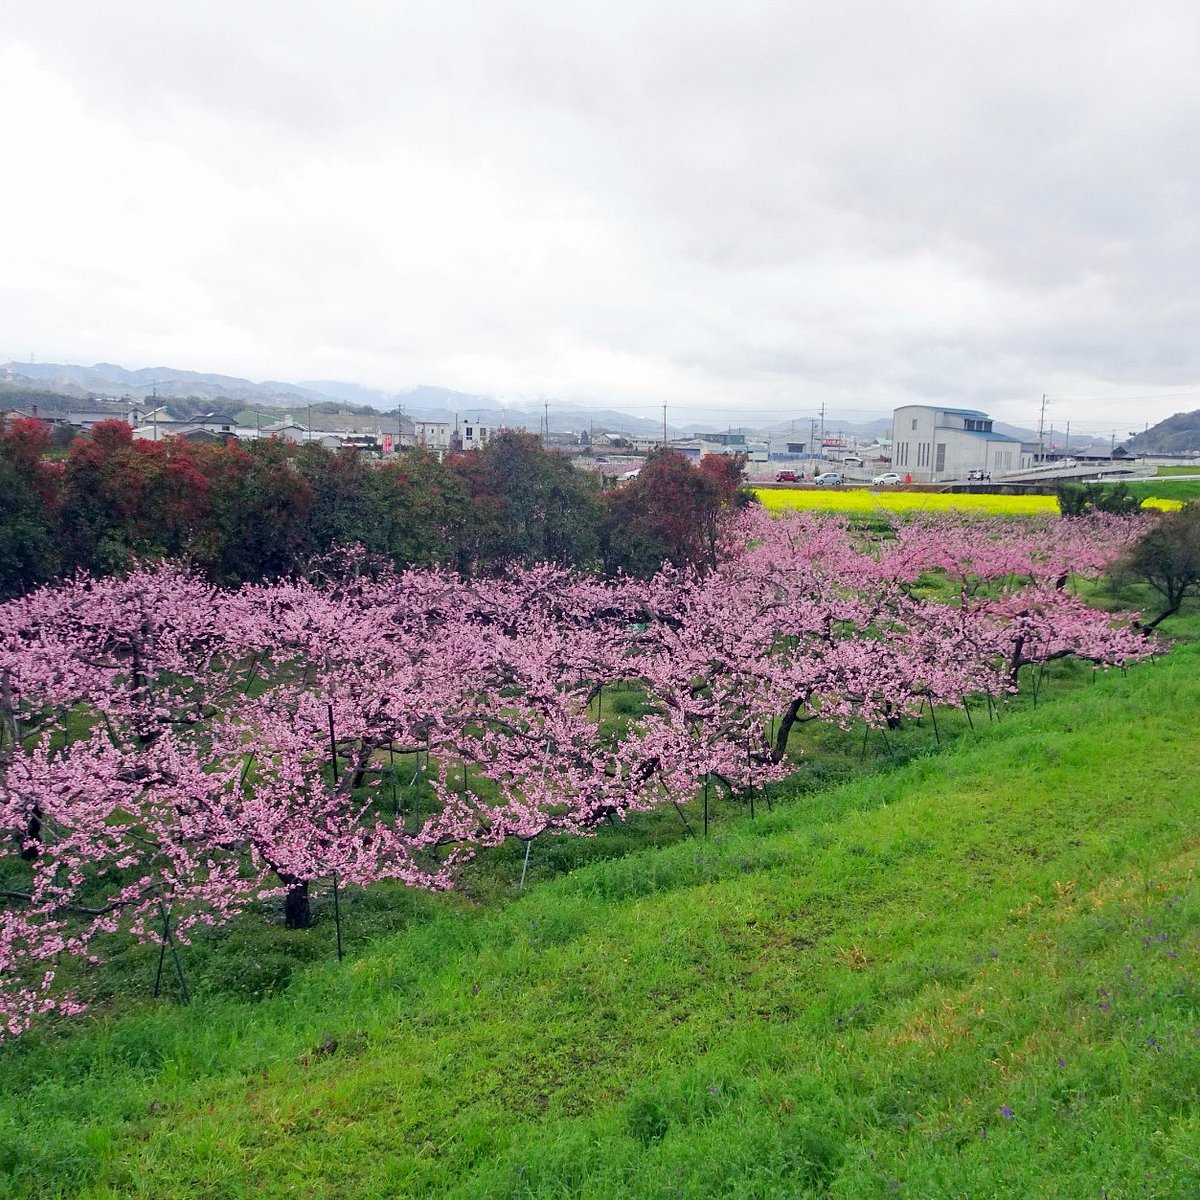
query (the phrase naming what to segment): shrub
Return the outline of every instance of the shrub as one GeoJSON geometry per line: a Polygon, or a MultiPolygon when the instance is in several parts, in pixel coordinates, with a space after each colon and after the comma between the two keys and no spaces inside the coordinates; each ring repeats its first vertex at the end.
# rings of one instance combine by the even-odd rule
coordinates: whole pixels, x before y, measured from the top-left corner
{"type": "Polygon", "coordinates": [[[1063,482],[1056,487],[1056,497],[1060,512],[1065,517],[1079,517],[1095,512],[1123,515],[1137,511],[1141,506],[1141,500],[1131,492],[1127,484],[1123,483],[1112,484],[1063,482]]]}

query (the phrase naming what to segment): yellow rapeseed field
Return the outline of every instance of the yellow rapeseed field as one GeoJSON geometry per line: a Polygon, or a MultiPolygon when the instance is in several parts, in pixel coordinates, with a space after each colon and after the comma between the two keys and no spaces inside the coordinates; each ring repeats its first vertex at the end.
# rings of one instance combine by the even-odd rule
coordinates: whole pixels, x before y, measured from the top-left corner
{"type": "MultiPolygon", "coordinates": [[[[880,512],[888,513],[959,511],[1014,517],[1057,514],[1058,506],[1055,496],[1029,494],[1015,495],[889,491],[874,491],[864,488],[791,489],[751,489],[765,509],[773,512],[794,509],[802,509],[853,514],[880,512]]],[[[1144,502],[1145,506],[1170,511],[1181,507],[1180,501],[1151,498],[1144,502]]]]}
{"type": "Polygon", "coordinates": [[[780,511],[797,508],[850,514],[880,511],[900,513],[916,511],[938,512],[950,510],[978,512],[1009,516],[1031,516],[1058,512],[1054,496],[933,493],[929,492],[875,491],[865,488],[829,488],[825,489],[755,489],[754,493],[767,511],[780,511]]]}

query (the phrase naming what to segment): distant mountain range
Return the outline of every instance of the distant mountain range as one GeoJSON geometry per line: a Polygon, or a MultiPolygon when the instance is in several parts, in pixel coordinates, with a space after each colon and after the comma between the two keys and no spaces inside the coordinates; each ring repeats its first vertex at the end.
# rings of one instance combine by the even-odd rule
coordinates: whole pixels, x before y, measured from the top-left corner
{"type": "MultiPolygon", "coordinates": [[[[22,407],[21,393],[40,394],[33,402],[52,409],[55,396],[63,398],[63,410],[112,402],[114,410],[130,402],[161,404],[180,417],[211,409],[253,410],[266,407],[300,415],[310,404],[322,419],[312,424],[324,429],[349,416],[386,419],[401,410],[406,418],[420,420],[449,420],[470,418],[486,425],[541,429],[546,420],[551,434],[589,430],[652,436],[662,430],[662,422],[609,409],[592,409],[552,400],[529,408],[508,407],[492,396],[466,393],[427,384],[392,392],[338,380],[308,380],[295,383],[271,380],[260,382],[225,375],[158,367],[130,370],[109,362],[87,365],[16,362],[0,366],[0,409],[8,393],[11,406],[22,407]]],[[[866,442],[890,436],[891,418],[884,416],[865,421],[844,419],[831,411],[824,420],[826,436],[841,434],[866,442]]],[[[731,426],[736,431],[770,439],[776,444],[789,440],[809,442],[814,423],[807,416],[757,426],[731,426]]],[[[720,419],[707,422],[668,423],[668,433],[676,437],[731,427],[720,419]]],[[[995,429],[1026,441],[1037,441],[1034,431],[996,422],[995,429]]]]}
{"type": "MultiPolygon", "coordinates": [[[[489,425],[541,429],[547,409],[525,411],[504,406],[493,397],[422,385],[394,393],[342,381],[260,382],[223,375],[159,367],[130,370],[109,362],[86,366],[71,364],[14,362],[0,367],[0,408],[5,394],[18,396],[23,392],[41,392],[44,404],[52,394],[70,402],[64,408],[102,403],[157,402],[171,409],[196,408],[195,400],[210,408],[273,408],[298,412],[311,404],[362,416],[375,413],[383,417],[401,408],[406,418],[422,420],[451,420],[469,417],[489,425]]],[[[608,409],[586,409],[549,402],[549,430],[554,434],[590,428],[649,435],[662,427],[658,422],[608,409]]]]}
{"type": "MultiPolygon", "coordinates": [[[[123,403],[160,403],[179,416],[206,409],[274,408],[297,413],[320,404],[323,421],[313,423],[326,428],[330,418],[340,414],[388,417],[401,409],[406,418],[422,420],[474,419],[486,425],[541,429],[547,420],[550,433],[567,433],[586,429],[651,436],[660,431],[662,422],[606,408],[587,408],[552,400],[530,409],[505,406],[492,396],[467,393],[425,384],[393,393],[337,380],[310,380],[293,383],[272,380],[261,382],[223,375],[158,367],[130,370],[109,362],[86,366],[74,364],[12,362],[0,368],[0,408],[7,392],[13,406],[20,407],[21,393],[39,393],[41,406],[49,412],[53,396],[63,397],[62,410],[111,403],[115,410],[123,403]]],[[[891,423],[886,417],[865,423],[842,420],[832,414],[825,419],[827,432],[841,431],[860,439],[886,435],[891,423]]],[[[720,421],[667,424],[671,436],[711,431],[728,425],[720,421]]],[[[808,441],[808,419],[779,423],[771,430],[742,430],[780,437],[794,425],[797,440],[808,441]]]]}

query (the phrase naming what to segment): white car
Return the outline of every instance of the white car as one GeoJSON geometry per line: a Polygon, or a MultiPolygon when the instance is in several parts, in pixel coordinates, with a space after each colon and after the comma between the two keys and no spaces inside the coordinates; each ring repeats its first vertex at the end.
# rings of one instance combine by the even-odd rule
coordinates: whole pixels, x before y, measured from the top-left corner
{"type": "Polygon", "coordinates": [[[815,476],[813,481],[816,486],[841,486],[844,482],[844,476],[839,472],[824,472],[815,476]]]}
{"type": "Polygon", "coordinates": [[[872,484],[878,486],[899,484],[901,481],[901,476],[895,472],[885,472],[873,478],[872,484]]]}

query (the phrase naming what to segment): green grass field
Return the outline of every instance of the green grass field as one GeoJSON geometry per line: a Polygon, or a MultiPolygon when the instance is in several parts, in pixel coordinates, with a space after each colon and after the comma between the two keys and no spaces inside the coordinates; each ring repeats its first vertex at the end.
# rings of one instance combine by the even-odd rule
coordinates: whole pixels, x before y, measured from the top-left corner
{"type": "Polygon", "coordinates": [[[1144,500],[1151,498],[1176,502],[1177,504],[1200,499],[1200,480],[1188,479],[1172,479],[1168,477],[1135,482],[1128,485],[1131,492],[1144,500]]]}
{"type": "MultiPolygon", "coordinates": [[[[723,819],[707,842],[693,838],[578,867],[509,901],[409,899],[400,930],[359,949],[345,964],[313,961],[260,1002],[202,982],[192,1008],[146,1001],[113,1015],[63,1024],[0,1047],[0,1196],[177,1197],[1032,1197],[1196,1197],[1200,1159],[1200,642],[1123,675],[1068,669],[1037,705],[955,730],[894,767],[882,766],[831,790],[779,792],[775,812],[723,819]]],[[[302,935],[304,945],[328,951],[328,925],[302,935]]],[[[1174,626],[1200,633],[1194,616],[1174,626]]]]}

